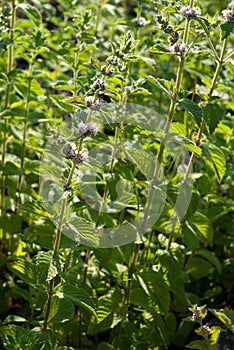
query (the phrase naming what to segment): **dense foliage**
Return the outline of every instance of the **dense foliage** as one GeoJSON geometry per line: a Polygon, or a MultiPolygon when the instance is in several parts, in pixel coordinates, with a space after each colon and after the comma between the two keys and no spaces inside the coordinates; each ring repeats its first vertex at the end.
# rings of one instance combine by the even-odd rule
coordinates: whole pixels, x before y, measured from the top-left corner
{"type": "Polygon", "coordinates": [[[12,350],[63,349],[185,349],[234,349],[234,298],[233,159],[234,63],[233,59],[234,1],[193,1],[173,2],[166,0],[126,1],[122,0],[68,1],[64,0],[38,1],[7,0],[0,4],[0,131],[1,137],[0,196],[0,276],[0,348],[12,350]]]}

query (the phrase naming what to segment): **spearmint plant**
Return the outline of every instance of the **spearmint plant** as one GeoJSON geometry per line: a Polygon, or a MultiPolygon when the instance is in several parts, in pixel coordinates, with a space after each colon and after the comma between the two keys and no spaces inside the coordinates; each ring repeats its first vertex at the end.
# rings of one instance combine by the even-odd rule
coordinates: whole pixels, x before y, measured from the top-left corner
{"type": "Polygon", "coordinates": [[[1,154],[0,177],[0,245],[1,301],[0,348],[5,349],[160,349],[232,349],[233,337],[233,198],[233,52],[234,2],[168,1],[34,1],[8,0],[0,4],[0,114],[1,154]]]}

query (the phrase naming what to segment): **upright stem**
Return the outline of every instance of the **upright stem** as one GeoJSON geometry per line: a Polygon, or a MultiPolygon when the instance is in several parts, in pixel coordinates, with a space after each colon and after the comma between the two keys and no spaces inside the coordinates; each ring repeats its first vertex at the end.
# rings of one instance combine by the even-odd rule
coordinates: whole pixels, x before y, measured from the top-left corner
{"type": "MultiPolygon", "coordinates": [[[[213,77],[210,89],[208,102],[211,98],[217,83],[218,79],[222,66],[225,62],[224,58],[227,45],[228,41],[227,37],[226,39],[224,39],[223,45],[221,51],[220,56],[218,59],[218,61],[215,73],[213,77]]],[[[193,165],[195,160],[195,155],[196,154],[192,153],[190,158],[189,163],[184,177],[186,181],[187,180],[192,170],[193,165]]],[[[202,134],[205,126],[205,122],[203,118],[202,118],[200,127],[198,131],[196,145],[199,146],[201,142],[202,134]]]]}
{"type": "MultiPolygon", "coordinates": [[[[153,183],[157,180],[160,170],[164,152],[165,146],[164,141],[165,143],[166,136],[169,130],[170,125],[173,118],[177,101],[177,97],[180,91],[183,77],[183,73],[186,56],[183,54],[181,55],[177,71],[176,80],[174,90],[172,95],[169,109],[168,113],[168,117],[164,129],[164,139],[161,140],[158,154],[153,176],[153,180],[149,188],[147,203],[145,209],[143,221],[142,226],[144,227],[152,205],[154,189],[153,183]]],[[[133,275],[137,261],[140,249],[140,244],[136,243],[134,247],[132,258],[129,269],[128,278],[125,288],[124,293],[123,303],[128,305],[129,300],[129,296],[131,285],[133,275]]],[[[189,35],[190,19],[186,18],[185,28],[183,40],[183,44],[187,44],[189,35]]],[[[192,7],[195,1],[190,1],[190,6],[192,7]]]]}
{"type": "MultiPolygon", "coordinates": [[[[10,43],[8,49],[8,55],[7,74],[11,71],[13,66],[14,52],[14,43],[13,45],[14,38],[14,34],[16,18],[16,2],[17,1],[13,0],[11,4],[12,10],[10,28],[10,43]]],[[[5,130],[3,134],[2,143],[2,152],[1,163],[2,169],[4,169],[5,163],[6,148],[7,144],[8,134],[7,130],[8,126],[8,119],[4,117],[4,122],[5,130]]],[[[2,213],[4,212],[5,208],[5,175],[2,174],[1,179],[1,195],[0,208],[2,213]]],[[[11,82],[8,76],[8,82],[7,80],[5,99],[4,107],[5,111],[9,106],[10,94],[10,86],[11,82]]]]}
{"type": "MultiPolygon", "coordinates": [[[[53,257],[54,259],[57,254],[59,249],[62,230],[64,215],[66,208],[66,199],[65,197],[62,201],[60,211],[59,218],[58,222],[55,236],[55,240],[53,250],[53,257]]],[[[43,330],[46,330],[48,325],[51,303],[54,291],[54,278],[50,281],[48,291],[48,295],[46,308],[43,326],[43,330]]],[[[65,187],[67,187],[70,185],[75,168],[76,164],[72,162],[72,167],[69,174],[65,187]]]]}

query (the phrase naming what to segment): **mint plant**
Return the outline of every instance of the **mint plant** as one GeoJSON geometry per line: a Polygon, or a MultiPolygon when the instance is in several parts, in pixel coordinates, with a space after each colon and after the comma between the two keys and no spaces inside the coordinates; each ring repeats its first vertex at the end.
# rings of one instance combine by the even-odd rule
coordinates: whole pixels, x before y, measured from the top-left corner
{"type": "Polygon", "coordinates": [[[5,349],[159,349],[214,349],[220,346],[227,349],[232,347],[222,335],[233,330],[233,152],[233,3],[191,1],[96,1],[30,1],[12,0],[2,2],[0,9],[0,113],[1,155],[0,178],[0,245],[1,301],[0,348],[5,349]]]}

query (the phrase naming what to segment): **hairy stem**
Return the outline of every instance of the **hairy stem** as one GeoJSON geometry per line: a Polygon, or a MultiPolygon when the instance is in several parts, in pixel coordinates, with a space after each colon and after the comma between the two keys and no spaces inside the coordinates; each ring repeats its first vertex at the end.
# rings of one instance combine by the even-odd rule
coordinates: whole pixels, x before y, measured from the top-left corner
{"type": "MultiPolygon", "coordinates": [[[[152,180],[149,189],[147,201],[146,205],[142,224],[142,228],[144,228],[152,205],[154,189],[153,183],[158,179],[159,174],[163,157],[165,146],[164,142],[167,134],[169,130],[170,124],[173,119],[174,114],[177,101],[177,97],[180,91],[183,77],[184,66],[186,57],[185,54],[180,57],[179,65],[178,66],[175,85],[174,90],[172,95],[169,109],[168,116],[164,129],[164,138],[161,140],[156,163],[152,180]]],[[[129,303],[129,296],[131,285],[133,275],[137,261],[140,248],[140,244],[136,243],[134,249],[129,269],[128,278],[125,288],[123,301],[124,305],[129,303]]],[[[183,40],[183,44],[187,44],[189,35],[190,21],[187,17],[185,24],[185,28],[183,40]]],[[[190,6],[193,6],[194,1],[190,1],[190,6]]]]}
{"type": "MultiPolygon", "coordinates": [[[[227,45],[228,41],[229,40],[225,39],[224,40],[221,52],[219,57],[218,60],[215,73],[213,77],[212,82],[210,89],[208,102],[211,98],[217,83],[220,72],[224,63],[225,63],[224,58],[227,45]]],[[[195,160],[195,155],[196,154],[192,153],[190,158],[189,163],[184,177],[186,181],[187,180],[192,170],[193,165],[195,160]]],[[[198,131],[196,143],[197,146],[200,146],[202,135],[205,126],[205,122],[202,118],[200,127],[198,131]]]]}
{"type": "MultiPolygon", "coordinates": [[[[55,240],[53,250],[53,257],[54,259],[57,254],[59,249],[63,223],[65,210],[66,210],[66,198],[63,198],[61,205],[59,217],[55,236],[55,240]]],[[[52,298],[53,297],[54,289],[54,277],[49,283],[48,292],[47,290],[48,295],[46,308],[43,326],[43,329],[46,330],[48,325],[52,298]]],[[[72,163],[72,165],[65,187],[67,187],[70,185],[74,172],[76,165],[75,163],[72,163]]]]}

